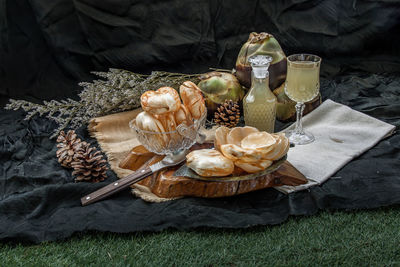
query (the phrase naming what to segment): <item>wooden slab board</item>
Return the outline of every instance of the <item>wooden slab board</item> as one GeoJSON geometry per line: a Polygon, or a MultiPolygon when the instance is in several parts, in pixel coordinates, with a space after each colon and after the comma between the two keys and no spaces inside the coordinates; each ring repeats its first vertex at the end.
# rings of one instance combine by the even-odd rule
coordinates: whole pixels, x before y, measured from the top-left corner
{"type": "MultiPolygon", "coordinates": [[[[209,198],[223,197],[236,195],[275,186],[288,185],[294,186],[307,183],[306,177],[301,173],[286,160],[277,171],[252,180],[224,182],[204,181],[194,179],[185,177],[179,177],[172,175],[179,166],[161,171],[139,182],[139,184],[146,186],[156,195],[163,198],[171,198],[189,196],[209,198]]],[[[148,162],[152,160],[155,161],[161,160],[162,156],[153,158],[154,154],[150,153],[143,146],[139,146],[132,149],[131,153],[120,163],[119,167],[127,169],[136,170],[146,164],[154,164],[148,162]]]]}

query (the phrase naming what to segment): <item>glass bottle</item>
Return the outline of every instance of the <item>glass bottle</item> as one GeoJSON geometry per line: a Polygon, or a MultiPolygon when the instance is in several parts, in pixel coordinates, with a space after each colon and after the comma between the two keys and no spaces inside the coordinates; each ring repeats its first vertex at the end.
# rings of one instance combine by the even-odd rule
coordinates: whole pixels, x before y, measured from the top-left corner
{"type": "Polygon", "coordinates": [[[272,59],[270,56],[258,55],[249,58],[252,68],[252,79],[251,88],[244,98],[243,102],[244,118],[246,125],[255,127],[261,131],[266,131],[270,133],[274,132],[276,113],[277,100],[275,95],[271,91],[269,87],[269,74],[268,69],[272,59]]]}

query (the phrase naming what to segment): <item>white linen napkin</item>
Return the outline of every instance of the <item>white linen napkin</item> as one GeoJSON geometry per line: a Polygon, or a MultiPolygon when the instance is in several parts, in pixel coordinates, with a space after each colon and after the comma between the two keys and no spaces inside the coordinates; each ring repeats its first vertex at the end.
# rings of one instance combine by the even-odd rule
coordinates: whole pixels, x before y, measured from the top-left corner
{"type": "MultiPolygon", "coordinates": [[[[276,189],[285,193],[289,193],[305,189],[315,185],[319,185],[326,181],[336,172],[353,159],[374,146],[381,140],[394,132],[395,126],[391,125],[328,99],[322,103],[319,107],[307,115],[303,119],[303,126],[305,130],[311,133],[315,136],[315,142],[305,145],[298,145],[290,149],[288,153],[288,161],[307,177],[309,183],[299,186],[285,186],[275,187],[276,189]]],[[[294,129],[294,124],[284,130],[294,129]]]]}

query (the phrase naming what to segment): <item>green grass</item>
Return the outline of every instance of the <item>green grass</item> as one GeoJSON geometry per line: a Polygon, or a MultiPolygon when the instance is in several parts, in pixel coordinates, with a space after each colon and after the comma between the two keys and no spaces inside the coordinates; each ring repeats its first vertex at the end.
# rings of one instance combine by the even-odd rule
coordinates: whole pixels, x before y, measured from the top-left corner
{"type": "Polygon", "coordinates": [[[400,266],[400,206],[367,211],[346,212],[342,211],[331,212],[325,211],[310,217],[292,217],[282,225],[257,227],[249,229],[233,230],[203,229],[188,231],[169,230],[158,233],[141,233],[125,234],[95,233],[77,234],[66,240],[55,242],[49,242],[38,245],[0,244],[0,266],[71,266],[82,265],[105,266],[261,266],[284,266],[288,265],[307,266],[400,266]]]}

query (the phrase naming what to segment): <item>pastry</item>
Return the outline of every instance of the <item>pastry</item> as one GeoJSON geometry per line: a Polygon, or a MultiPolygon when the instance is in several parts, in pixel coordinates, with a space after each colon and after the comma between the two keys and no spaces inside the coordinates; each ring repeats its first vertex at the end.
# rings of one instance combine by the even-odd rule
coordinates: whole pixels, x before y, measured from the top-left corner
{"type": "Polygon", "coordinates": [[[231,175],[234,169],[234,163],[229,159],[223,156],[219,151],[211,149],[202,149],[200,150],[196,150],[189,153],[186,157],[186,165],[200,176],[209,177],[215,176],[219,177],[231,175]]]}
{"type": "Polygon", "coordinates": [[[218,150],[227,158],[233,161],[236,166],[250,173],[261,171],[270,166],[274,160],[278,160],[288,152],[290,144],[284,133],[272,134],[265,132],[260,132],[257,128],[247,126],[245,127],[236,127],[232,129],[225,127],[219,127],[215,132],[214,146],[218,150]]]}
{"type": "Polygon", "coordinates": [[[165,129],[161,122],[151,114],[149,112],[143,111],[136,116],[135,124],[139,129],[150,132],[152,132],[155,134],[148,133],[148,137],[152,143],[157,144],[162,147],[163,146],[165,146],[168,141],[168,136],[163,134],[158,134],[166,131],[165,130],[165,129]]]}
{"type": "Polygon", "coordinates": [[[257,128],[249,126],[244,126],[246,127],[236,127],[231,129],[226,138],[227,139],[227,143],[234,144],[240,146],[241,144],[242,139],[248,136],[249,134],[259,132],[259,131],[257,128]]]}
{"type": "Polygon", "coordinates": [[[221,153],[226,157],[236,162],[237,160],[241,160],[247,162],[256,162],[262,159],[263,159],[262,154],[261,152],[256,150],[250,149],[245,149],[241,147],[234,144],[224,144],[226,145],[221,145],[220,150],[221,148],[221,153]]]}
{"type": "Polygon", "coordinates": [[[266,132],[255,132],[257,133],[252,133],[247,136],[241,140],[240,145],[243,149],[248,149],[261,151],[265,153],[270,151],[275,147],[273,146],[276,142],[276,140],[273,135],[270,134],[266,132]]]}
{"type": "Polygon", "coordinates": [[[161,115],[154,115],[162,124],[164,128],[166,133],[164,135],[170,144],[174,144],[175,147],[179,142],[183,141],[182,140],[182,137],[177,130],[177,126],[181,123],[176,122],[175,115],[176,112],[171,112],[161,115]]]}
{"type": "Polygon", "coordinates": [[[174,89],[170,87],[162,87],[155,91],[147,91],[141,95],[141,105],[144,110],[150,112],[150,113],[159,115],[177,111],[180,108],[181,102],[178,92],[174,89]]]}
{"type": "Polygon", "coordinates": [[[140,137],[143,137],[142,141],[155,146],[157,151],[163,150],[167,148],[174,150],[185,144],[186,138],[189,138],[192,142],[196,137],[199,124],[195,124],[194,119],[201,119],[206,112],[204,99],[200,90],[194,83],[187,81],[182,84],[180,89],[184,104],[182,104],[179,93],[171,87],[162,87],[155,91],[147,91],[141,95],[141,105],[144,111],[137,116],[135,123],[138,128],[148,132],[140,134],[140,137]]]}
{"type": "Polygon", "coordinates": [[[178,125],[175,120],[175,118],[173,112],[169,112],[171,113],[168,113],[160,115],[154,115],[155,118],[157,118],[157,120],[161,122],[165,131],[165,132],[169,132],[176,131],[176,126],[178,125]]]}
{"type": "Polygon", "coordinates": [[[259,172],[264,170],[271,165],[272,165],[273,161],[269,160],[261,160],[254,162],[246,162],[242,160],[237,160],[239,161],[235,161],[235,165],[245,171],[249,173],[254,173],[259,172]]]}
{"type": "Polygon", "coordinates": [[[192,117],[189,111],[185,105],[181,105],[179,109],[173,113],[174,115],[175,121],[177,125],[184,123],[188,125],[191,125],[193,122],[192,117]]]}
{"type": "Polygon", "coordinates": [[[140,129],[145,131],[156,132],[156,133],[165,132],[165,129],[162,123],[156,118],[151,114],[149,112],[143,111],[136,116],[136,126],[140,129]]]}
{"type": "Polygon", "coordinates": [[[215,132],[214,146],[217,150],[221,151],[220,149],[221,145],[227,144],[227,134],[229,133],[230,129],[230,128],[223,126],[221,126],[217,128],[215,132]]]}
{"type": "Polygon", "coordinates": [[[276,160],[282,157],[288,152],[290,145],[288,138],[286,138],[285,134],[281,133],[277,134],[273,134],[273,136],[276,140],[276,142],[274,146],[274,149],[271,150],[267,153],[263,155],[263,159],[274,160],[276,160]]]}
{"type": "Polygon", "coordinates": [[[206,111],[205,101],[200,89],[197,86],[197,85],[190,81],[185,81],[180,87],[180,93],[183,103],[189,111],[193,119],[200,119],[206,111]]]}

